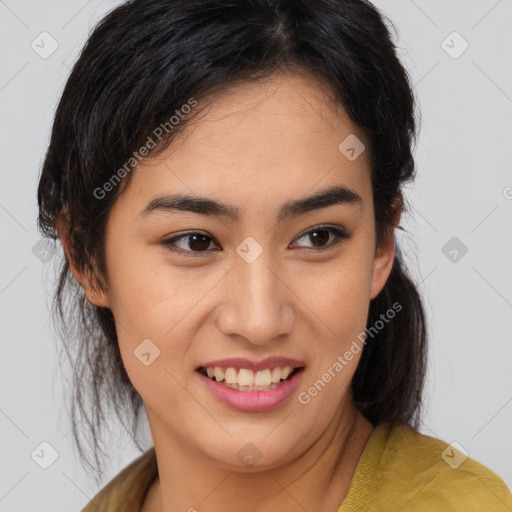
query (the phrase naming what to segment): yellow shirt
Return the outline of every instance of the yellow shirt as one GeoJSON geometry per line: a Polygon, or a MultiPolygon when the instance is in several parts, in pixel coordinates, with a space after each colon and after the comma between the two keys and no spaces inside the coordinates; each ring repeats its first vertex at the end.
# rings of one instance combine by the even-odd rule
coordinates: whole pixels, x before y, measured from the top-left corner
{"type": "MultiPolygon", "coordinates": [[[[386,511],[419,512],[467,511],[490,512],[512,512],[512,496],[502,479],[485,466],[470,458],[464,458],[463,454],[443,441],[415,432],[407,427],[399,426],[391,429],[386,425],[379,425],[373,431],[358,462],[348,493],[336,512],[382,512],[386,511]]],[[[125,468],[104,487],[81,512],[139,512],[151,483],[159,476],[153,447],[125,468]]]]}

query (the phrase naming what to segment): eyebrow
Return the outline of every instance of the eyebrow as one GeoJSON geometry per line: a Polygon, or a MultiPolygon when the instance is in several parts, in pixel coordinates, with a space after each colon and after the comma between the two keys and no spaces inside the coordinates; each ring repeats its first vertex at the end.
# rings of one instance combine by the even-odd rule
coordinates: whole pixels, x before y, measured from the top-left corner
{"type": "MultiPolygon", "coordinates": [[[[152,213],[159,212],[185,211],[207,216],[224,217],[237,221],[240,217],[240,211],[238,207],[207,198],[182,194],[160,196],[152,199],[138,215],[140,217],[146,217],[152,213]]],[[[307,197],[285,203],[280,207],[277,218],[279,222],[296,217],[305,213],[340,204],[363,207],[364,202],[361,196],[354,191],[344,186],[334,186],[307,197]]]]}

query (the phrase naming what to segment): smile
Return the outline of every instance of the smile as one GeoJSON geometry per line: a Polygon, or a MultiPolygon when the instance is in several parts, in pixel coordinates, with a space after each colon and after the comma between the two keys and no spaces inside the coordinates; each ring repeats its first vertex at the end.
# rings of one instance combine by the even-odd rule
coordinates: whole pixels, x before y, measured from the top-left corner
{"type": "Polygon", "coordinates": [[[226,368],[216,366],[214,367],[201,367],[198,371],[209,378],[232,389],[243,391],[266,391],[277,388],[281,383],[293,377],[302,368],[289,366],[269,368],[257,371],[251,369],[230,367],[226,368]]]}
{"type": "Polygon", "coordinates": [[[267,368],[256,372],[246,368],[226,367],[201,367],[197,369],[196,373],[202,382],[213,396],[222,403],[234,409],[253,412],[270,410],[278,407],[290,398],[296,390],[304,372],[304,367],[286,367],[267,368]]]}

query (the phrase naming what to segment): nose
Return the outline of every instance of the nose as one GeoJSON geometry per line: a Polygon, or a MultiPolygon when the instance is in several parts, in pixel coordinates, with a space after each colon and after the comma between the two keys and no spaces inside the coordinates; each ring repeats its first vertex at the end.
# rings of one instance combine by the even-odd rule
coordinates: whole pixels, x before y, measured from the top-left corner
{"type": "Polygon", "coordinates": [[[286,336],[291,333],[295,318],[293,306],[293,293],[289,287],[294,283],[287,283],[284,275],[264,256],[265,252],[252,263],[248,263],[241,258],[235,262],[234,268],[230,271],[223,285],[225,289],[223,295],[223,299],[216,318],[217,326],[224,335],[232,337],[245,337],[250,343],[261,345],[274,343],[277,338],[286,336]]]}

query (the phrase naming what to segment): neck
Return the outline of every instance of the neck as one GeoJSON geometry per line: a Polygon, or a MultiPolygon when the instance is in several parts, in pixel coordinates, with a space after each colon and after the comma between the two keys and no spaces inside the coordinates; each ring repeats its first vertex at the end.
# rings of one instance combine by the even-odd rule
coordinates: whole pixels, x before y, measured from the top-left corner
{"type": "Polygon", "coordinates": [[[228,510],[243,510],[247,512],[258,512],[277,509],[283,512],[290,512],[300,510],[336,510],[346,496],[359,459],[373,430],[373,425],[368,421],[353,407],[340,407],[333,420],[319,438],[296,459],[288,463],[271,469],[253,473],[235,472],[220,468],[187,445],[174,442],[168,437],[157,435],[164,432],[149,415],[158,463],[159,479],[152,485],[141,512],[159,512],[171,510],[198,511],[206,509],[210,512],[224,512],[228,510]]]}

